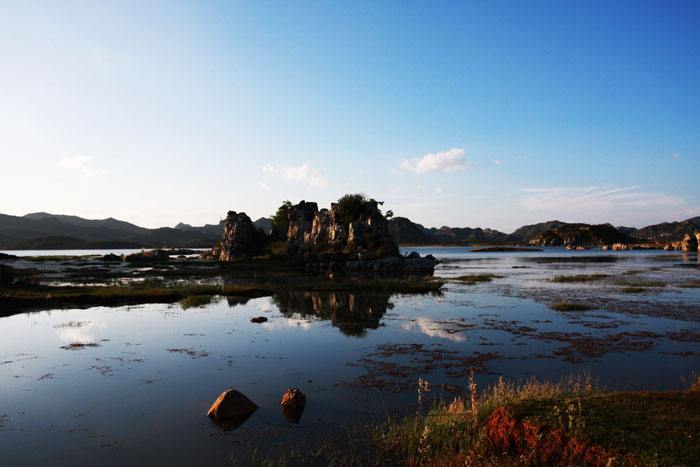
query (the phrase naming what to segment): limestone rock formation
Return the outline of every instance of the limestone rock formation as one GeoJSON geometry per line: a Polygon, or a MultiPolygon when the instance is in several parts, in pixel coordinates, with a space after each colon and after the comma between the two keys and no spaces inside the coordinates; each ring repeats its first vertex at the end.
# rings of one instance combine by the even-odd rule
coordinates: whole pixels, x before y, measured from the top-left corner
{"type": "Polygon", "coordinates": [[[207,415],[224,430],[228,430],[236,428],[241,425],[257,410],[258,406],[242,393],[234,389],[228,389],[219,396],[209,409],[207,415]]]}
{"type": "Polygon", "coordinates": [[[692,234],[686,233],[681,243],[681,250],[685,252],[694,252],[698,251],[699,242],[697,234],[692,234]]]}
{"type": "Polygon", "coordinates": [[[289,215],[289,222],[286,236],[289,253],[293,254],[298,252],[303,246],[305,242],[305,237],[311,232],[314,218],[318,212],[318,205],[314,202],[307,202],[303,200],[301,202],[291,207],[291,211],[289,215]]]}
{"type": "Polygon", "coordinates": [[[226,219],[223,238],[213,250],[203,257],[227,261],[253,254],[266,244],[272,255],[287,254],[288,258],[302,264],[307,272],[325,274],[331,278],[335,274],[351,273],[356,274],[370,273],[375,275],[420,274],[428,275],[433,273],[436,262],[433,257],[421,258],[416,254],[409,257],[402,257],[387,220],[379,208],[380,203],[360,195],[346,195],[328,209],[318,209],[317,203],[302,201],[295,205],[286,200],[272,219],[272,227],[270,235],[256,228],[246,214],[230,211],[226,219]]]}
{"type": "Polygon", "coordinates": [[[359,199],[349,208],[339,203],[332,204],[330,209],[318,210],[316,203],[301,202],[293,207],[293,213],[290,218],[287,240],[292,252],[331,253],[342,253],[359,258],[380,258],[399,255],[398,246],[390,230],[386,219],[379,209],[377,201],[371,200],[359,199]]]}
{"type": "Polygon", "coordinates": [[[210,256],[221,261],[231,261],[238,258],[251,255],[259,248],[264,236],[264,232],[256,228],[250,218],[244,212],[238,213],[234,211],[229,211],[225,220],[223,237],[212,251],[210,256]]]}

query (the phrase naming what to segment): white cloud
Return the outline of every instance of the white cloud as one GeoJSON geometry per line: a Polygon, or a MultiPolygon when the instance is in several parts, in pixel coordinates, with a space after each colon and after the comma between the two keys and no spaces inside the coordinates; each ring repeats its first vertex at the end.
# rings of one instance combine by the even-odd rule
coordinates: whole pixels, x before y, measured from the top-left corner
{"type": "Polygon", "coordinates": [[[674,160],[680,160],[682,158],[682,154],[677,152],[671,155],[671,158],[674,160]]]}
{"type": "Polygon", "coordinates": [[[527,195],[520,199],[520,204],[528,210],[537,210],[548,211],[567,210],[573,214],[582,212],[599,214],[607,212],[624,210],[678,207],[685,205],[685,199],[663,193],[657,193],[641,191],[638,187],[604,188],[595,186],[585,187],[526,188],[522,191],[527,195]]]}
{"type": "Polygon", "coordinates": [[[74,157],[69,157],[61,158],[58,163],[59,165],[68,171],[76,172],[82,175],[91,177],[105,174],[105,170],[98,169],[93,167],[93,158],[90,156],[76,156],[74,157]]]}
{"type": "Polygon", "coordinates": [[[399,170],[405,172],[412,172],[416,174],[423,174],[435,171],[450,172],[467,169],[470,165],[470,161],[465,158],[465,153],[464,149],[458,148],[452,148],[445,151],[426,154],[424,157],[405,160],[399,165],[399,170]]]}
{"type": "Polygon", "coordinates": [[[261,167],[262,172],[280,175],[287,180],[306,184],[312,187],[326,187],[329,183],[318,170],[306,164],[303,164],[299,166],[290,166],[267,164],[261,167]]]}
{"type": "Polygon", "coordinates": [[[495,165],[502,165],[503,163],[503,161],[499,159],[495,159],[490,161],[495,165]]]}
{"type": "Polygon", "coordinates": [[[434,188],[434,192],[437,194],[441,194],[443,192],[443,188],[439,186],[437,186],[434,188]]]}
{"type": "Polygon", "coordinates": [[[267,182],[261,181],[260,180],[259,185],[260,189],[265,190],[269,190],[269,186],[267,182]]]}

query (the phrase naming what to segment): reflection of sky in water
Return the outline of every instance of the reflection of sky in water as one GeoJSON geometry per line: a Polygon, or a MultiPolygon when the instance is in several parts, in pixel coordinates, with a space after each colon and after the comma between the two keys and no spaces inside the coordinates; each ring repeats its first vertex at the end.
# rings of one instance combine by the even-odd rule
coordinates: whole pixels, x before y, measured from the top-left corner
{"type": "Polygon", "coordinates": [[[107,324],[94,320],[90,321],[83,321],[62,323],[54,326],[56,332],[61,340],[66,343],[90,343],[96,341],[96,336],[104,330],[107,324]]]}
{"type": "Polygon", "coordinates": [[[467,339],[464,335],[458,332],[452,332],[449,324],[437,323],[431,319],[423,317],[418,317],[414,322],[407,322],[401,325],[401,329],[410,332],[419,332],[424,334],[429,337],[443,339],[454,342],[463,342],[467,339]]]}
{"type": "MultiPolygon", "coordinates": [[[[602,284],[553,284],[546,280],[557,274],[621,273],[639,268],[645,273],[629,277],[682,282],[700,278],[697,268],[680,267],[684,260],[680,255],[659,257],[658,253],[623,254],[619,260],[608,263],[540,263],[520,254],[468,254],[463,260],[443,263],[438,273],[447,276],[486,272],[506,276],[491,283],[470,286],[449,282],[443,296],[402,296],[308,292],[245,300],[220,300],[202,308],[183,309],[177,305],[147,305],[130,307],[60,310],[20,314],[0,319],[0,421],[0,450],[7,465],[47,463],[53,465],[84,463],[110,465],[167,463],[172,465],[225,464],[233,453],[285,443],[302,443],[344,423],[366,419],[382,419],[390,407],[408,407],[414,400],[414,390],[395,396],[372,388],[345,385],[366,373],[362,361],[384,344],[422,344],[426,350],[439,349],[465,356],[481,353],[497,353],[500,357],[485,364],[491,373],[477,376],[481,386],[501,375],[513,379],[535,376],[553,379],[575,372],[588,372],[604,384],[621,388],[679,388],[683,379],[698,371],[698,358],[673,355],[685,351],[700,352],[698,343],[653,338],[653,348],[609,353],[571,363],[553,353],[569,344],[512,331],[517,327],[529,328],[531,333],[576,333],[598,337],[626,332],[700,330],[699,322],[601,310],[582,314],[558,313],[548,309],[545,293],[585,300],[594,298],[638,307],[656,305],[691,311],[700,305],[700,290],[669,287],[658,293],[622,297],[615,287],[602,284]],[[261,407],[240,428],[222,435],[204,414],[221,390],[236,387],[261,407]],[[289,425],[277,404],[283,391],[296,385],[307,394],[307,407],[299,425],[289,425]],[[83,350],[60,349],[73,342],[100,344],[83,350]],[[249,323],[253,316],[266,316],[270,321],[260,324],[249,323]]],[[[437,387],[442,382],[464,386],[467,380],[436,370],[423,375],[437,387]]],[[[410,363],[411,354],[395,358],[410,363]]]]}

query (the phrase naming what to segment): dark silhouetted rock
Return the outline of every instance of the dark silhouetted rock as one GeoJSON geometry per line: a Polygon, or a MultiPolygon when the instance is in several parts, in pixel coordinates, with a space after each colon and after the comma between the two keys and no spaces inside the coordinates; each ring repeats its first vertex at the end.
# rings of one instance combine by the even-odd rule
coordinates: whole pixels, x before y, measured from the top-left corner
{"type": "Polygon", "coordinates": [[[260,247],[265,234],[254,226],[250,218],[244,213],[237,213],[234,211],[229,211],[225,220],[223,237],[212,251],[210,256],[221,261],[231,261],[243,257],[253,255],[260,247]]]}
{"type": "Polygon", "coordinates": [[[249,320],[251,321],[249,322],[258,324],[263,323],[268,321],[268,318],[263,316],[258,316],[260,317],[254,317],[249,320]]]}
{"type": "Polygon", "coordinates": [[[111,253],[104,255],[102,258],[103,261],[112,262],[120,262],[124,259],[123,256],[118,255],[111,253]]]}
{"type": "Polygon", "coordinates": [[[125,260],[129,262],[137,262],[160,261],[169,261],[169,254],[166,250],[156,249],[155,250],[145,251],[138,253],[131,254],[126,256],[125,260]]]}
{"type": "Polygon", "coordinates": [[[207,415],[219,426],[225,430],[229,430],[234,429],[240,426],[257,410],[258,406],[247,397],[240,392],[234,389],[228,389],[220,395],[208,410],[207,415]]]}
{"type": "Polygon", "coordinates": [[[15,269],[9,266],[0,264],[0,285],[10,285],[14,283],[16,275],[15,273],[15,269]]]}
{"type": "Polygon", "coordinates": [[[18,257],[14,255],[2,253],[0,253],[0,260],[11,260],[18,259],[18,257]]]}

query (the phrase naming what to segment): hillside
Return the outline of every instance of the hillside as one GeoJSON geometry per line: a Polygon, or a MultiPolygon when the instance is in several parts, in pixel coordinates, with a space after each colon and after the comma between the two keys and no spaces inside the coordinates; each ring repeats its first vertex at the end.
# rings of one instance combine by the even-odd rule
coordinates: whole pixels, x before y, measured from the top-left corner
{"type": "Polygon", "coordinates": [[[145,228],[111,218],[98,220],[86,219],[74,216],[54,215],[46,213],[33,213],[21,217],[0,214],[0,249],[10,250],[15,249],[49,249],[126,248],[152,247],[159,246],[182,247],[208,247],[214,244],[220,235],[221,230],[212,226],[184,228],[173,228],[165,227],[154,229],[145,228]]]}
{"type": "Polygon", "coordinates": [[[557,220],[554,220],[546,222],[530,225],[522,226],[509,235],[508,237],[510,241],[519,242],[529,242],[532,238],[545,232],[556,228],[566,224],[565,223],[557,220]]]}
{"type": "Polygon", "coordinates": [[[472,228],[467,227],[459,228],[444,226],[440,228],[427,228],[408,219],[403,217],[397,217],[389,220],[389,228],[399,243],[406,244],[424,244],[447,243],[477,243],[500,242],[505,241],[508,236],[501,232],[492,229],[472,228]]]}
{"type": "Polygon", "coordinates": [[[636,230],[631,236],[643,240],[669,242],[682,240],[685,234],[691,234],[700,229],[700,217],[696,217],[679,222],[666,222],[659,224],[649,226],[636,230]]]}
{"type": "Polygon", "coordinates": [[[389,220],[389,230],[398,242],[404,244],[429,244],[436,243],[436,240],[426,232],[424,227],[414,223],[408,219],[403,217],[397,217],[389,220]]]}
{"type": "Polygon", "coordinates": [[[619,243],[631,243],[633,240],[630,236],[620,231],[610,224],[592,225],[575,223],[577,224],[561,224],[556,227],[535,235],[528,240],[531,245],[544,246],[598,246],[619,243]]]}

